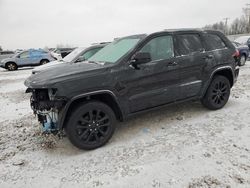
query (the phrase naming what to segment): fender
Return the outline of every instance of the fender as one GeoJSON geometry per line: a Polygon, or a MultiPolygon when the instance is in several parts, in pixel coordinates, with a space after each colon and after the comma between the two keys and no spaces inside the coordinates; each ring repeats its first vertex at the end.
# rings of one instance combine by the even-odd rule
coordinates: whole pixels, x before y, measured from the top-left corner
{"type": "MultiPolygon", "coordinates": [[[[117,106],[121,109],[120,106],[120,105],[116,96],[112,91],[108,90],[96,90],[98,91],[89,92],[78,95],[69,100],[63,110],[59,113],[58,124],[59,130],[62,130],[65,119],[67,115],[69,109],[73,102],[79,99],[81,99],[95,95],[100,94],[107,94],[111,95],[117,104],[117,106]]],[[[121,110],[120,110],[121,111],[121,115],[123,116],[123,114],[121,110]]]]}
{"type": "MultiPolygon", "coordinates": [[[[235,80],[235,75],[232,67],[230,66],[222,66],[220,67],[219,67],[212,71],[212,72],[206,85],[204,86],[201,97],[203,97],[205,94],[212,80],[212,79],[217,72],[223,70],[230,70],[230,71],[232,75],[233,80],[232,87],[233,85],[234,84],[236,79],[235,80]]],[[[235,70],[238,69],[239,69],[237,66],[235,70]]]]}

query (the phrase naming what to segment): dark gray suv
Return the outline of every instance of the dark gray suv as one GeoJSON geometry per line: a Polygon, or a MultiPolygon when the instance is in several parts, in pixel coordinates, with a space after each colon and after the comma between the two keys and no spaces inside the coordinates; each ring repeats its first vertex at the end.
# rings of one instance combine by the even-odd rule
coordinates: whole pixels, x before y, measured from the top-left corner
{"type": "Polygon", "coordinates": [[[113,134],[118,121],[123,121],[130,117],[149,110],[158,108],[175,103],[190,100],[200,100],[204,106],[212,110],[221,109],[228,101],[231,89],[236,81],[239,71],[236,61],[238,53],[230,41],[220,32],[187,29],[189,30],[168,30],[146,35],[137,35],[120,38],[116,40],[102,49],[84,63],[76,64],[62,64],[53,69],[30,76],[25,82],[28,92],[32,92],[31,106],[46,131],[51,132],[56,132],[64,129],[71,142],[77,147],[83,149],[93,149],[106,144],[113,134]]]}

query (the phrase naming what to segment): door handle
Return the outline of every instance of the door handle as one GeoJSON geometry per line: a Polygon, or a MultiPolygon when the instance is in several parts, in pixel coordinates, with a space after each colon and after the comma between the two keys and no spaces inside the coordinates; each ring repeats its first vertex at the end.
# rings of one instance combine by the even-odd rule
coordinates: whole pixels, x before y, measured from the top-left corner
{"type": "Polygon", "coordinates": [[[204,59],[213,59],[215,57],[212,55],[207,55],[202,58],[204,59]]]}
{"type": "Polygon", "coordinates": [[[166,65],[169,66],[175,66],[179,64],[175,62],[174,62],[170,62],[166,65]]]}

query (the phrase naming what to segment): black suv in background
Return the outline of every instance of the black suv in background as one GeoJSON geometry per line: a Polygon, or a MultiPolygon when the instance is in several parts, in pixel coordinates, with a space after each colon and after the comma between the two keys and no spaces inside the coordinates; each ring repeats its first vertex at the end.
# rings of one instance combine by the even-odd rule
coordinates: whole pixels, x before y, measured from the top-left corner
{"type": "Polygon", "coordinates": [[[52,132],[64,129],[70,141],[77,147],[83,149],[93,149],[104,145],[114,133],[117,121],[123,121],[133,115],[170,104],[193,99],[201,100],[202,104],[213,111],[222,108],[228,101],[231,90],[240,71],[236,65],[237,53],[235,48],[232,44],[222,33],[216,31],[190,30],[168,30],[147,35],[137,35],[119,38],[99,51],[87,61],[79,64],[60,64],[56,68],[30,76],[24,83],[28,88],[26,92],[32,92],[31,106],[46,131],[52,132]]]}

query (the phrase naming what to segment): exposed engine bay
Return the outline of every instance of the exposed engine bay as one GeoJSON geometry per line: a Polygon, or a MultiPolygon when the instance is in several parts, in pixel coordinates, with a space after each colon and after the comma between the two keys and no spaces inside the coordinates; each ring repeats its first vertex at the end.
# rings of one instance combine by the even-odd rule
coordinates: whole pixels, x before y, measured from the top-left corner
{"type": "Polygon", "coordinates": [[[66,100],[62,99],[56,99],[55,96],[56,90],[54,89],[27,89],[26,93],[32,92],[32,94],[30,100],[31,107],[33,111],[37,116],[38,117],[38,121],[42,124],[43,128],[43,132],[48,133],[56,133],[59,131],[58,122],[58,115],[60,111],[66,102],[66,100]]]}

